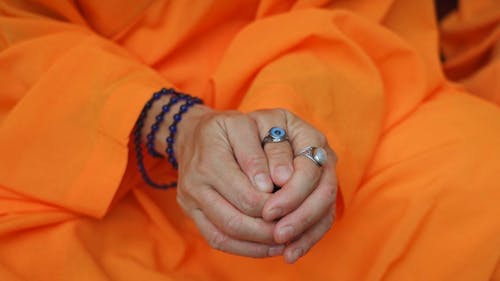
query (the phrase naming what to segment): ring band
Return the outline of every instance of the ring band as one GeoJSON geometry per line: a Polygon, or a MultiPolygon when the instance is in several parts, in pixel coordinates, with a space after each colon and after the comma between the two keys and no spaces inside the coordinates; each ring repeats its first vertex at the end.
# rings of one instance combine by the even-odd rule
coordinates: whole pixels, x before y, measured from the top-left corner
{"type": "Polygon", "coordinates": [[[316,165],[320,167],[326,163],[327,161],[327,154],[326,150],[320,147],[308,146],[307,146],[299,152],[296,156],[304,156],[308,158],[313,161],[316,165]]]}
{"type": "Polygon", "coordinates": [[[268,143],[276,143],[283,142],[288,140],[288,137],[285,130],[283,128],[279,127],[271,127],[273,128],[269,129],[268,134],[263,138],[262,143],[263,146],[268,143]]]}

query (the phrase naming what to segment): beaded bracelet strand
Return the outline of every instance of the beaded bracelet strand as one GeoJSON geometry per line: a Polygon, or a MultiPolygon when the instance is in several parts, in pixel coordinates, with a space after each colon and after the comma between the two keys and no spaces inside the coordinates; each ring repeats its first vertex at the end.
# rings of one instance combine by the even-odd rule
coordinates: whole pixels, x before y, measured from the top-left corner
{"type": "Polygon", "coordinates": [[[201,104],[203,103],[202,99],[189,97],[185,103],[180,106],[178,113],[174,114],[172,123],[169,127],[170,134],[166,139],[167,145],[166,152],[168,156],[168,162],[172,165],[174,169],[178,169],[178,164],[174,154],[173,146],[175,141],[174,136],[177,131],[177,127],[178,123],[182,120],[182,114],[187,113],[188,109],[196,104],[201,104]]]}
{"type": "Polygon", "coordinates": [[[146,145],[148,150],[148,153],[152,156],[156,158],[163,158],[163,155],[156,151],[154,147],[156,134],[160,127],[165,115],[170,111],[171,107],[181,100],[189,99],[190,97],[184,94],[173,92],[176,94],[171,97],[168,103],[162,106],[162,110],[155,118],[155,122],[151,125],[151,129],[150,133],[146,136],[147,141],[146,145]]]}
{"type": "MultiPolygon", "coordinates": [[[[189,97],[191,96],[178,93],[173,89],[168,89],[163,88],[158,92],[154,93],[152,97],[145,105],[136,123],[134,134],[135,149],[138,168],[141,175],[146,183],[155,188],[164,189],[175,187],[178,183],[174,182],[160,184],[153,181],[148,174],[145,168],[141,144],[141,134],[148,111],[150,110],[154,102],[158,101],[163,95],[170,95],[177,96],[187,97],[187,102],[183,105],[191,104],[190,107],[196,103],[202,103],[201,99],[189,97]]],[[[178,163],[175,159],[173,148],[173,141],[175,134],[177,125],[181,118],[174,117],[175,129],[172,131],[169,126],[171,140],[170,151],[167,147],[169,158],[174,159],[176,164],[178,163]],[[179,121],[175,122],[176,119],[179,121]]],[[[189,106],[179,110],[178,114],[185,113],[189,107],[189,106]]],[[[177,164],[173,167],[177,169],[177,164]]]]}

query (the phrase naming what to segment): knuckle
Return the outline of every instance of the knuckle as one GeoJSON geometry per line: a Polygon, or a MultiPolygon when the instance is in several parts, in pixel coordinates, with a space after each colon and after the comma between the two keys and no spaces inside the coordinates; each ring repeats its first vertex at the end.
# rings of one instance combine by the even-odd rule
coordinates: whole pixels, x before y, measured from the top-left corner
{"type": "Polygon", "coordinates": [[[277,108],[273,110],[278,114],[279,114],[284,117],[285,121],[288,117],[289,118],[294,116],[293,113],[288,110],[284,108],[277,108]]]}
{"type": "Polygon", "coordinates": [[[322,190],[322,198],[327,202],[328,206],[330,206],[334,204],[336,200],[336,194],[337,196],[336,189],[333,184],[330,185],[327,186],[327,187],[322,190]]]}
{"type": "Polygon", "coordinates": [[[260,214],[261,209],[260,196],[253,192],[247,192],[243,193],[239,193],[239,197],[238,199],[239,203],[239,207],[240,209],[243,213],[252,215],[255,214],[260,214]]]}
{"type": "Polygon", "coordinates": [[[224,222],[224,226],[223,226],[226,233],[232,236],[238,236],[238,234],[241,230],[241,228],[243,221],[241,216],[237,215],[234,215],[230,217],[224,222]]]}
{"type": "Polygon", "coordinates": [[[278,164],[288,164],[288,160],[290,159],[291,161],[291,151],[286,149],[280,145],[272,145],[274,146],[268,145],[266,148],[266,153],[270,159],[276,160],[281,162],[278,164]]]}
{"type": "Polygon", "coordinates": [[[319,142],[319,145],[323,147],[324,146],[327,144],[327,139],[325,135],[323,133],[319,132],[317,134],[317,138],[319,142]]]}
{"type": "Polygon", "coordinates": [[[264,156],[263,155],[255,154],[251,154],[253,155],[249,155],[242,160],[240,164],[241,164],[242,168],[247,171],[253,170],[257,170],[261,168],[266,164],[266,160],[264,156]]]}
{"type": "Polygon", "coordinates": [[[227,242],[228,238],[227,235],[217,231],[213,231],[208,238],[207,241],[211,247],[217,250],[223,251],[225,250],[225,246],[227,242]]]}

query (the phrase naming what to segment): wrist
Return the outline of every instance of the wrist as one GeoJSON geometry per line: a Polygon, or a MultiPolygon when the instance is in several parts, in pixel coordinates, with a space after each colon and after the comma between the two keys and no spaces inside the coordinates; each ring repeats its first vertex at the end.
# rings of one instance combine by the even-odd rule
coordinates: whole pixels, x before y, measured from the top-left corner
{"type": "Polygon", "coordinates": [[[177,132],[175,137],[175,141],[173,146],[175,155],[178,159],[182,158],[184,151],[190,147],[192,142],[190,141],[195,134],[196,129],[203,118],[208,115],[215,111],[207,106],[198,104],[193,106],[190,110],[183,115],[182,121],[178,123],[177,132]]]}

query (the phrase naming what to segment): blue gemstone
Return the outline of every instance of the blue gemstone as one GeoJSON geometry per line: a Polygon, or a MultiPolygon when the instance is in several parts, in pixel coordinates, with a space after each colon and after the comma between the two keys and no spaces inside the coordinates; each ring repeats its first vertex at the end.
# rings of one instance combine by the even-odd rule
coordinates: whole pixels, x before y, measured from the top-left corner
{"type": "Polygon", "coordinates": [[[167,104],[167,105],[162,106],[162,111],[165,113],[169,112],[170,108],[170,105],[167,104]]]}
{"type": "Polygon", "coordinates": [[[181,104],[180,111],[181,113],[185,113],[186,112],[188,107],[184,104],[182,106],[181,104]]]}
{"type": "Polygon", "coordinates": [[[164,116],[162,115],[158,115],[157,117],[156,115],[156,120],[160,122],[163,120],[164,116]]]}
{"type": "Polygon", "coordinates": [[[177,102],[178,102],[179,98],[176,96],[175,96],[171,98],[170,103],[173,104],[177,102]]]}
{"type": "Polygon", "coordinates": [[[178,113],[174,115],[173,118],[175,122],[177,122],[181,121],[182,118],[180,114],[178,114],[178,113]]]}
{"type": "Polygon", "coordinates": [[[270,132],[271,136],[276,138],[280,138],[284,136],[285,136],[285,132],[284,129],[283,129],[279,127],[275,127],[271,128],[270,132]]]}
{"type": "Polygon", "coordinates": [[[169,155],[173,153],[173,148],[172,147],[168,147],[166,151],[168,153],[166,154],[170,154],[169,155]]]}
{"type": "Polygon", "coordinates": [[[167,143],[172,144],[174,143],[174,141],[173,137],[170,137],[170,135],[167,139],[167,143]]]}
{"type": "Polygon", "coordinates": [[[171,125],[170,127],[169,125],[169,131],[174,134],[176,133],[177,129],[175,125],[171,125]]]}
{"type": "Polygon", "coordinates": [[[152,130],[156,132],[159,128],[158,124],[153,124],[151,128],[152,130]]]}
{"type": "Polygon", "coordinates": [[[161,97],[162,93],[160,92],[158,92],[153,95],[153,99],[157,100],[161,97]]]}

